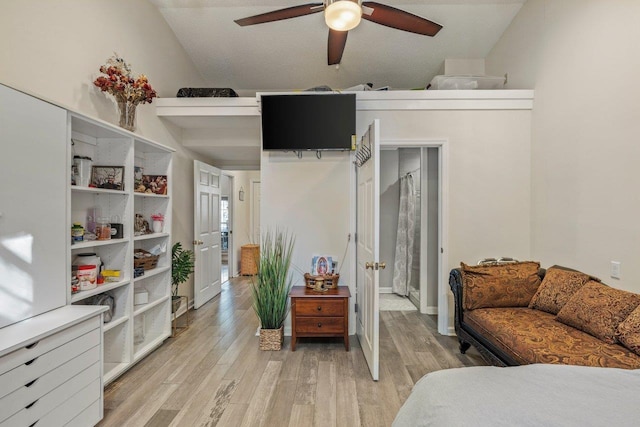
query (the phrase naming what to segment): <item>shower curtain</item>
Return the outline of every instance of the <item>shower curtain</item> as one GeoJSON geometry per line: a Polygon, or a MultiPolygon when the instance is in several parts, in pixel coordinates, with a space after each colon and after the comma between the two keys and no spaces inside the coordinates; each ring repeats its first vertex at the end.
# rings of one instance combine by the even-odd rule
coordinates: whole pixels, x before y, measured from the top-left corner
{"type": "Polygon", "coordinates": [[[400,178],[400,200],[398,224],[393,278],[392,285],[392,291],[397,294],[404,296],[408,296],[410,288],[413,261],[415,229],[416,225],[416,195],[413,178],[412,174],[408,174],[400,178]]]}

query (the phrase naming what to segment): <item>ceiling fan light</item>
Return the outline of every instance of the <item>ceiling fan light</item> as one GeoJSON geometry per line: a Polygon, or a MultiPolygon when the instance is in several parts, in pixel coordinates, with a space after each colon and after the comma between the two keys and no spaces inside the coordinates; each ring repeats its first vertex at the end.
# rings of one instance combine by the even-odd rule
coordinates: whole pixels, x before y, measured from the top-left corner
{"type": "Polygon", "coordinates": [[[337,0],[333,1],[329,1],[325,9],[325,23],[332,29],[338,31],[348,31],[358,26],[361,20],[362,10],[358,2],[350,0],[337,0]]]}

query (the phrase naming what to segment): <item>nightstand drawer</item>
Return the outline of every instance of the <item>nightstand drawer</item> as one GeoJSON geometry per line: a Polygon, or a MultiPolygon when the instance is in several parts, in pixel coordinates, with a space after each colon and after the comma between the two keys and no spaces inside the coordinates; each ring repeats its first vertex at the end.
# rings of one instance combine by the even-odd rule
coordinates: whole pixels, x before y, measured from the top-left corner
{"type": "Polygon", "coordinates": [[[344,316],[344,301],[341,299],[316,299],[308,298],[303,300],[299,298],[296,302],[295,314],[298,316],[326,316],[335,317],[344,316]]]}
{"type": "Polygon", "coordinates": [[[302,318],[298,318],[296,322],[296,333],[315,334],[328,334],[343,333],[345,320],[344,317],[306,317],[302,318]]]}

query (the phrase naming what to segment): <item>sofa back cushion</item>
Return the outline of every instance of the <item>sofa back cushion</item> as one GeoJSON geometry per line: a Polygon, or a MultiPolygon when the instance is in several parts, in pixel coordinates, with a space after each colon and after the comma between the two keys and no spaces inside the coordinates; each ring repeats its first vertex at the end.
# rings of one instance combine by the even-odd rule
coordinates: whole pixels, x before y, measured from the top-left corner
{"type": "Polygon", "coordinates": [[[607,343],[612,344],[616,343],[616,332],[619,324],[628,317],[630,313],[640,305],[640,295],[618,289],[612,288],[602,283],[590,281],[577,291],[557,314],[557,320],[567,325],[571,326],[596,337],[607,343]]]}
{"type": "Polygon", "coordinates": [[[640,356],[640,305],[621,323],[619,325],[617,329],[616,336],[619,342],[627,348],[640,356]]]}
{"type": "Polygon", "coordinates": [[[487,265],[471,266],[461,263],[461,271],[463,283],[463,310],[471,310],[479,308],[502,307],[527,307],[540,284],[541,280],[538,274],[540,266],[538,262],[527,261],[500,265],[487,265]]]}
{"type": "Polygon", "coordinates": [[[590,276],[580,272],[571,270],[556,266],[552,266],[547,270],[543,280],[536,293],[530,301],[529,308],[536,309],[553,314],[557,314],[575,293],[579,289],[590,280],[590,276]]]}

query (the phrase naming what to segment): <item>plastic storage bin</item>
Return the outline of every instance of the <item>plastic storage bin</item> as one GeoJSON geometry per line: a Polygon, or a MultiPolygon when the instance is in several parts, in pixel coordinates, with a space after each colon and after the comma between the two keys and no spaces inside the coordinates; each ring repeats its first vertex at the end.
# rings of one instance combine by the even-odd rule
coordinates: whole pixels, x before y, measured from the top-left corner
{"type": "Polygon", "coordinates": [[[479,89],[483,90],[500,89],[504,89],[505,77],[489,76],[459,75],[438,75],[433,78],[428,88],[432,90],[472,90],[479,89]]]}

